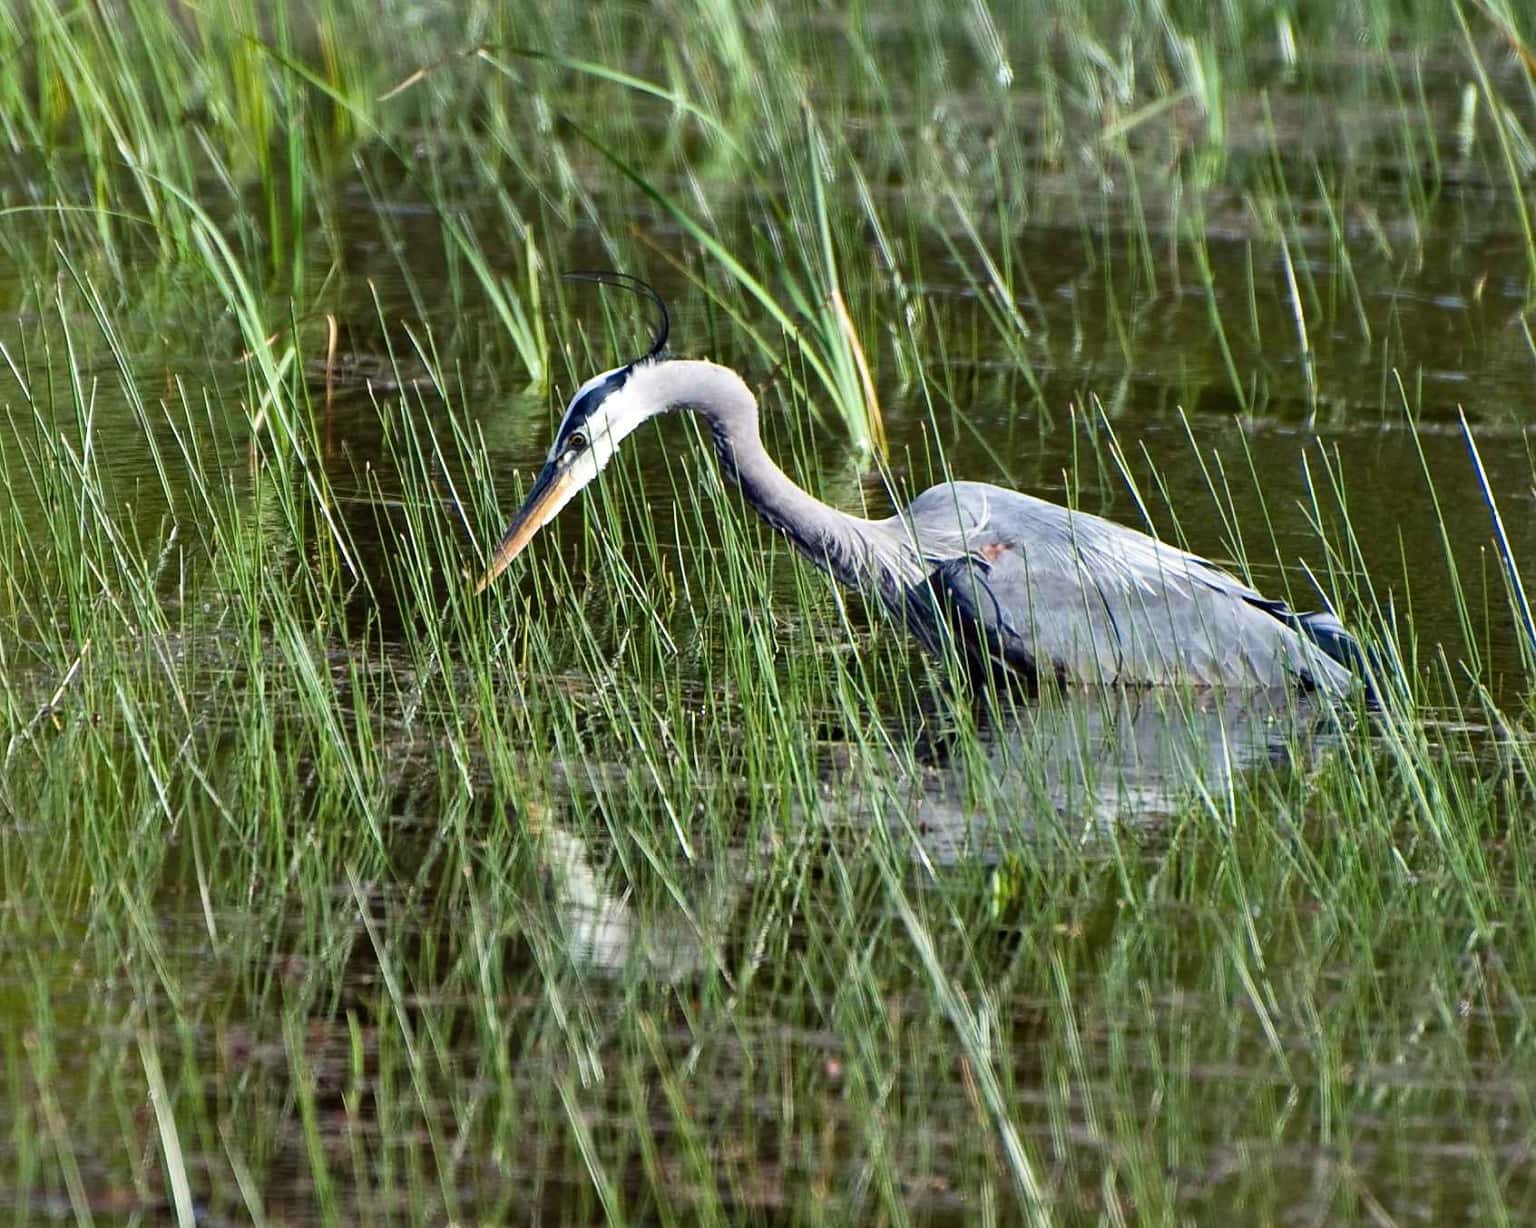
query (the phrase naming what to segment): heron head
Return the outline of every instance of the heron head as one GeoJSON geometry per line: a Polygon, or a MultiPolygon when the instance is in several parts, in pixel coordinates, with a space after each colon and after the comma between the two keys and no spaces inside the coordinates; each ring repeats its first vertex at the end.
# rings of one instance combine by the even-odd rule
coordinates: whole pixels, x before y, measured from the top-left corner
{"type": "Polygon", "coordinates": [[[567,275],[568,277],[620,286],[650,298],[659,311],[658,325],[647,353],[638,359],[591,378],[579,388],[563,415],[545,462],[521,506],[503,536],[475,589],[482,592],[521,552],[543,526],[551,521],[608,464],[621,442],[641,424],[669,407],[649,397],[631,381],[636,372],[661,359],[668,335],[669,319],[665,303],[651,287],[638,279],[615,273],[567,275]]]}

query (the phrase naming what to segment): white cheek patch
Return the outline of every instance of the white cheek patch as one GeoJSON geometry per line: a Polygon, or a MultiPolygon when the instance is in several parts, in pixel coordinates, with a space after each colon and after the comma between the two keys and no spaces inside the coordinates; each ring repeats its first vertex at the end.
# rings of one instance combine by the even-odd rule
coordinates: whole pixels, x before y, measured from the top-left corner
{"type": "Polygon", "coordinates": [[[578,456],[569,468],[569,474],[573,481],[576,489],[580,489],[595,479],[606,465],[612,454],[613,449],[597,444],[590,447],[578,456]]]}
{"type": "MultiPolygon", "coordinates": [[[[660,410],[641,403],[625,388],[611,395],[589,415],[579,428],[588,440],[588,445],[572,462],[568,471],[577,489],[594,480],[615,454],[619,443],[660,410]]],[[[562,442],[551,452],[551,460],[556,460],[566,450],[562,442]]],[[[567,435],[563,427],[560,435],[567,435]]]]}

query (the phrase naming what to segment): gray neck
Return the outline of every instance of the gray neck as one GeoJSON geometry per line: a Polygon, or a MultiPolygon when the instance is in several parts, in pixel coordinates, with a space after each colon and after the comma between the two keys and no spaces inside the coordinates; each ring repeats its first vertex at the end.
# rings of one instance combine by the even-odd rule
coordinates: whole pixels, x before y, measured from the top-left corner
{"type": "Polygon", "coordinates": [[[866,580],[872,522],[844,513],[821,502],[793,482],[771,458],[761,441],[757,401],[743,380],[733,370],[707,361],[669,360],[654,364],[643,377],[653,384],[645,393],[669,409],[690,408],[708,421],[723,473],[739,487],[749,504],[773,528],[789,539],[808,559],[849,586],[861,586],[866,580]]]}

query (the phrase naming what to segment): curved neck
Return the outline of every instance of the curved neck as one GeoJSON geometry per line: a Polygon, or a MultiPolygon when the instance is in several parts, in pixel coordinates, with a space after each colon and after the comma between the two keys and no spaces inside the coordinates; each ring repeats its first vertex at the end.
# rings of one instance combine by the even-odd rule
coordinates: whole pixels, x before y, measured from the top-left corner
{"type": "Polygon", "coordinates": [[[763,520],[789,539],[808,559],[848,585],[858,585],[862,580],[865,534],[870,522],[834,509],[805,491],[783,472],[768,453],[761,440],[757,400],[740,376],[730,369],[707,361],[673,360],[657,363],[646,375],[656,386],[646,391],[669,410],[687,408],[699,413],[709,424],[721,468],[763,520]]]}

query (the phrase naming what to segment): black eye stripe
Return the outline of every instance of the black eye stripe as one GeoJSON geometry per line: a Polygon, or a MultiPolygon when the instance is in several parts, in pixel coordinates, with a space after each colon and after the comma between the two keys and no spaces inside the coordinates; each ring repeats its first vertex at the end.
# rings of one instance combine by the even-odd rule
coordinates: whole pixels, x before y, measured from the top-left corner
{"type": "Polygon", "coordinates": [[[624,386],[633,371],[632,365],[614,371],[599,383],[586,391],[570,406],[565,417],[567,428],[561,440],[561,450],[566,449],[572,436],[579,434],[585,439],[587,433],[584,428],[585,422],[606,399],[624,386]]]}

